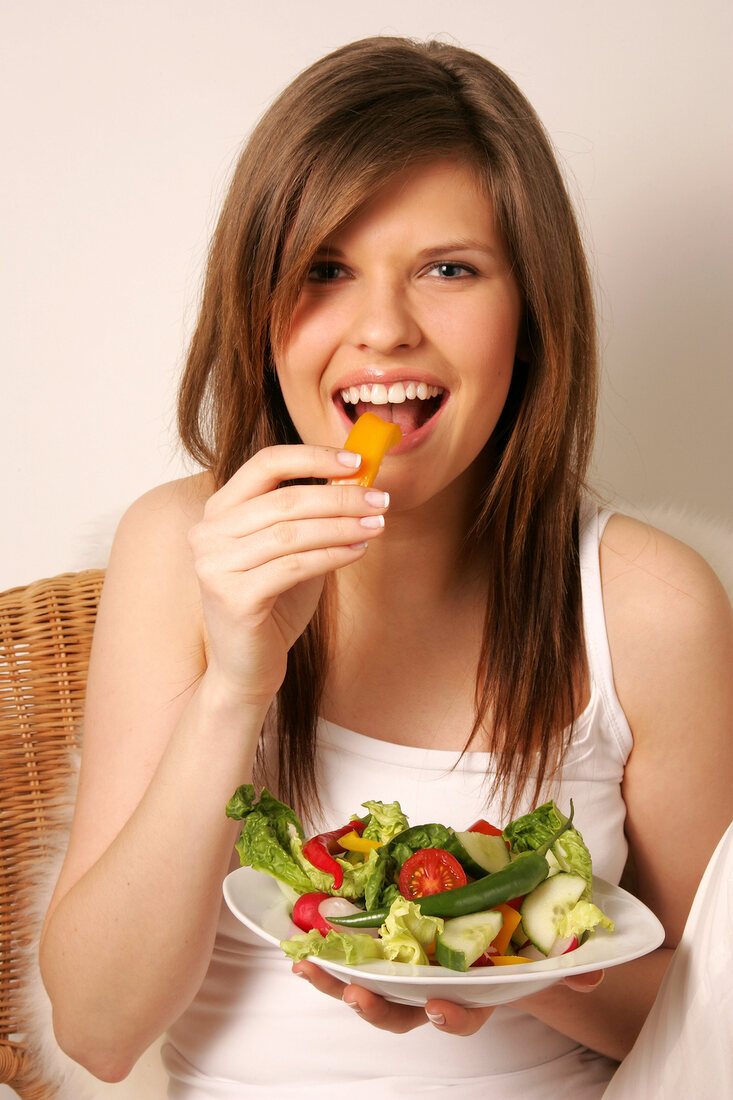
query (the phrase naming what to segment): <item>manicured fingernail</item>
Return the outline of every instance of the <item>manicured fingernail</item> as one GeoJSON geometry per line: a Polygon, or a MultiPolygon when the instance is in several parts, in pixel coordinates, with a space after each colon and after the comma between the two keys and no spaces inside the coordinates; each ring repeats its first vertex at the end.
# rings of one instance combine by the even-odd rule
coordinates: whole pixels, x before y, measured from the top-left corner
{"type": "Polygon", "coordinates": [[[338,461],[343,465],[353,469],[358,468],[361,463],[361,456],[355,452],[343,450],[345,451],[339,451],[336,456],[338,461]]]}
{"type": "Polygon", "coordinates": [[[347,1000],[343,998],[344,1003],[359,1015],[363,1015],[362,1010],[357,1002],[347,1000]]]}
{"type": "Polygon", "coordinates": [[[350,544],[348,548],[355,550],[362,550],[368,548],[368,542],[364,541],[365,542],[361,542],[350,544]]]}
{"type": "Polygon", "coordinates": [[[428,1012],[426,1012],[427,1017],[430,1022],[436,1026],[441,1027],[445,1025],[446,1020],[444,1014],[431,1014],[428,1012]]]}
{"type": "Polygon", "coordinates": [[[385,521],[384,516],[380,514],[381,515],[373,515],[362,517],[360,520],[360,525],[369,528],[380,528],[385,526],[385,521]]]}
{"type": "Polygon", "coordinates": [[[378,490],[369,489],[365,494],[365,499],[368,504],[374,507],[383,508],[388,507],[390,500],[389,493],[378,490]]]}

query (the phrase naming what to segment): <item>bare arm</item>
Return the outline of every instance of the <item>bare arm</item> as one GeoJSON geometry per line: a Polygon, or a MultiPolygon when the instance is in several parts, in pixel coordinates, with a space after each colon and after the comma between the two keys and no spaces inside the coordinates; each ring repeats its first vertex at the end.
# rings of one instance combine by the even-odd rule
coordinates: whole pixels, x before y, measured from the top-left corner
{"type": "Polygon", "coordinates": [[[46,920],[41,947],[42,973],[54,1006],[54,1023],[61,1047],[99,1076],[113,1081],[125,1076],[144,1049],[184,1010],[198,989],[208,965],[221,902],[221,883],[230,861],[237,826],[223,812],[236,785],[249,779],[264,717],[284,674],[289,648],[313,613],[326,573],[359,557],[365,551],[352,548],[380,531],[361,527],[358,516],[384,510],[366,505],[360,487],[304,486],[278,490],[280,481],[293,477],[334,477],[344,472],[331,449],[293,447],[261,452],[213,497],[205,478],[165,486],[139,501],[123,520],[114,544],[100,607],[90,667],[80,784],[69,850],[46,920]]]}
{"type": "Polygon", "coordinates": [[[600,552],[606,618],[617,692],[634,735],[634,746],[625,770],[623,792],[627,810],[626,830],[630,853],[628,887],[656,913],[667,932],[663,948],[648,957],[607,971],[602,985],[590,996],[580,999],[570,990],[558,986],[524,1003],[530,1011],[591,1047],[619,1060],[629,1051],[651,1007],[674,948],[679,941],[696,890],[709,859],[733,816],[733,615],[721,585],[698,555],[672,538],[625,517],[615,515],[608,524],[600,552]]]}

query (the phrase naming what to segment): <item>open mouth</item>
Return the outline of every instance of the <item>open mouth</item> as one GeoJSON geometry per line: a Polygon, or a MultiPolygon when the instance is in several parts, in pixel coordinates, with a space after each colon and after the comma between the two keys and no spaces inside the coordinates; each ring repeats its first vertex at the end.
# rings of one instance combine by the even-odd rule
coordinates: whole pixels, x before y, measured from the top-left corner
{"type": "Polygon", "coordinates": [[[399,381],[387,385],[380,383],[353,386],[337,391],[333,399],[342,406],[347,417],[354,423],[365,411],[374,411],[385,420],[398,424],[404,436],[414,432],[423,427],[438,411],[448,394],[443,388],[423,382],[399,381]]]}

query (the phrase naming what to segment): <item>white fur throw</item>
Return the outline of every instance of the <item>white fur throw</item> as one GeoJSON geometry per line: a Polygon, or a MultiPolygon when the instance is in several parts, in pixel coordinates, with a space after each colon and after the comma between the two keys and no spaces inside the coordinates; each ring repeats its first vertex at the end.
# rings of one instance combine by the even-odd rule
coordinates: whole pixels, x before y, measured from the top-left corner
{"type": "MultiPolygon", "coordinates": [[[[37,942],[43,919],[56,881],[67,843],[76,781],[76,772],[67,795],[55,809],[58,825],[53,838],[53,850],[31,885],[33,896],[31,920],[36,931],[35,944],[24,968],[28,978],[25,990],[25,1018],[30,1021],[29,1043],[39,1066],[60,1084],[59,1100],[101,1100],[115,1096],[120,1100],[162,1100],[166,1093],[166,1080],[158,1055],[159,1044],[155,1044],[143,1057],[125,1082],[114,1085],[101,1083],[59,1051],[53,1034],[50,1004],[39,975],[37,959],[37,942]]],[[[665,506],[632,507],[624,503],[618,509],[661,529],[696,549],[714,568],[733,602],[733,530],[725,524],[665,506]]]]}

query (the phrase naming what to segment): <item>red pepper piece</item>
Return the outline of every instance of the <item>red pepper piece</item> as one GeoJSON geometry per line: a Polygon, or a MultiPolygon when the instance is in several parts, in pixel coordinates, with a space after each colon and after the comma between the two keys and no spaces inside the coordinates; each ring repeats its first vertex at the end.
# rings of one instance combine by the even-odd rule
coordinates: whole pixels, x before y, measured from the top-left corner
{"type": "Polygon", "coordinates": [[[340,847],[338,843],[339,838],[349,832],[356,830],[361,834],[365,826],[364,822],[357,819],[350,821],[348,825],[335,830],[316,835],[305,843],[303,847],[303,854],[314,867],[332,875],[334,879],[333,889],[339,889],[343,883],[343,869],[333,857],[333,853],[337,852],[340,847]]]}

